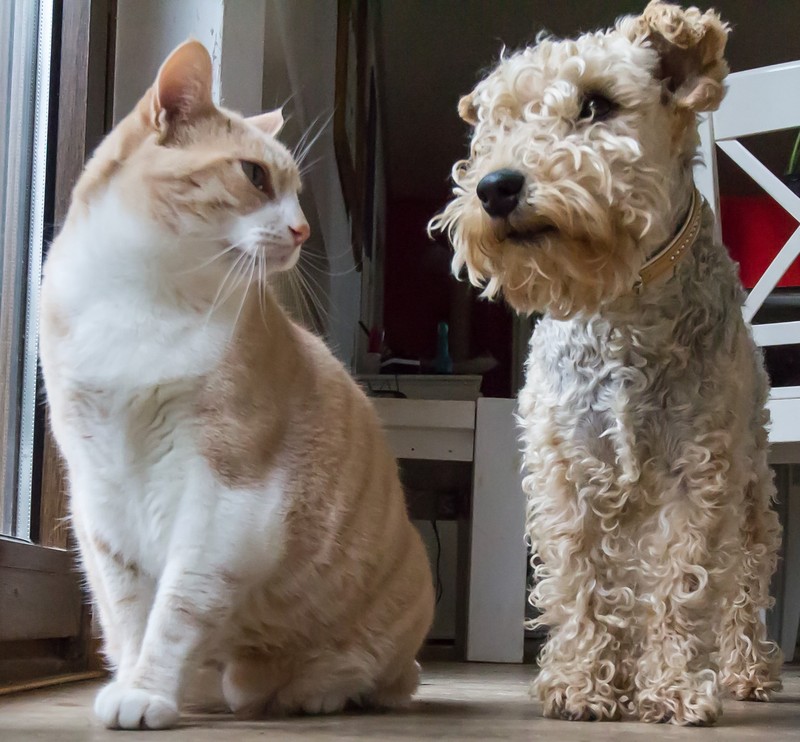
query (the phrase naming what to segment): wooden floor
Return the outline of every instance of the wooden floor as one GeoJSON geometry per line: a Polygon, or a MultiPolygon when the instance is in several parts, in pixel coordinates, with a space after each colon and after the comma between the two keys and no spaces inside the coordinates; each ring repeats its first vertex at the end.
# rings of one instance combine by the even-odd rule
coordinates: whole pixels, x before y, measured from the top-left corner
{"type": "MultiPolygon", "coordinates": [[[[311,717],[259,722],[239,722],[227,717],[188,717],[180,729],[167,732],[151,732],[136,738],[154,742],[168,740],[176,742],[298,740],[532,740],[613,740],[619,742],[630,740],[707,740],[777,742],[800,741],[800,667],[786,671],[785,689],[772,704],[726,703],[724,716],[717,726],[709,729],[678,728],[667,725],[650,727],[634,722],[596,724],[563,722],[541,719],[538,706],[528,699],[528,686],[532,668],[528,666],[464,664],[430,664],[426,668],[417,701],[406,712],[386,714],[352,714],[328,717],[311,717]]],[[[91,719],[91,702],[98,685],[84,682],[75,685],[0,698],[0,741],[5,742],[74,742],[130,739],[129,735],[102,730],[91,719]]]]}

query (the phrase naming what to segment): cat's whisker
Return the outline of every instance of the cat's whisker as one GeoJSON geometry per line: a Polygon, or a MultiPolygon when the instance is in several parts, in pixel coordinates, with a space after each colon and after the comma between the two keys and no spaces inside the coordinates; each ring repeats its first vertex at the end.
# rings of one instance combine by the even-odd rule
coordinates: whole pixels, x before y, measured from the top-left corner
{"type": "Polygon", "coordinates": [[[324,293],[321,286],[309,276],[304,274],[298,265],[296,276],[305,290],[304,294],[311,302],[315,310],[316,319],[321,321],[329,315],[329,313],[321,298],[318,296],[316,288],[320,291],[324,293]],[[312,280],[316,286],[312,286],[312,280]]]}
{"type": "Polygon", "coordinates": [[[241,247],[242,242],[238,242],[232,244],[209,259],[201,263],[177,272],[178,275],[183,275],[201,270],[211,265],[215,262],[239,247],[241,247]]]}
{"type": "Polygon", "coordinates": [[[308,273],[304,273],[302,269],[298,272],[308,289],[309,294],[317,307],[319,312],[323,316],[327,315],[327,309],[322,298],[326,294],[325,290],[317,279],[308,273]]]}
{"type": "Polygon", "coordinates": [[[304,146],[296,158],[297,167],[301,169],[306,157],[330,124],[333,118],[333,112],[331,112],[320,126],[318,131],[314,135],[304,146]]]}
{"type": "Polygon", "coordinates": [[[237,326],[252,285],[256,259],[256,254],[251,254],[249,264],[249,273],[245,278],[245,272],[247,268],[240,268],[240,274],[237,283],[237,289],[244,281],[244,287],[242,291],[242,296],[232,327],[234,331],[237,326]]]}
{"type": "Polygon", "coordinates": [[[324,156],[320,156],[308,163],[305,163],[299,172],[301,178],[306,176],[311,170],[313,166],[327,158],[324,156]]]}
{"type": "Polygon", "coordinates": [[[300,137],[299,139],[292,149],[291,152],[293,159],[297,160],[298,153],[302,150],[312,131],[323,115],[321,111],[307,127],[300,137]]]}
{"type": "Polygon", "coordinates": [[[323,273],[320,269],[313,265],[310,264],[298,265],[300,274],[305,278],[313,281],[320,289],[324,294],[320,281],[317,276],[323,273]]]}
{"type": "Polygon", "coordinates": [[[305,309],[306,322],[309,327],[317,327],[321,322],[321,318],[320,310],[306,285],[301,274],[298,272],[294,274],[300,294],[303,298],[305,309]]]}
{"type": "Polygon", "coordinates": [[[304,263],[304,266],[321,275],[329,277],[341,277],[346,276],[356,271],[355,264],[346,270],[334,272],[330,270],[330,262],[326,256],[309,252],[303,252],[301,256],[300,262],[304,263]]]}
{"type": "MultiPolygon", "coordinates": [[[[311,130],[310,125],[300,137],[295,145],[291,151],[292,158],[297,162],[297,156],[299,152],[304,146],[309,134],[311,130]]],[[[316,122],[312,122],[312,125],[316,122]]]]}
{"type": "Polygon", "coordinates": [[[259,307],[262,320],[265,326],[267,325],[265,302],[265,293],[267,289],[266,282],[266,271],[265,258],[263,252],[259,251],[258,256],[258,269],[259,267],[258,283],[257,290],[258,288],[259,307]]]}
{"type": "Polygon", "coordinates": [[[322,270],[328,266],[327,259],[323,256],[315,254],[302,252],[299,263],[300,261],[318,270],[322,270]]]}
{"type": "Polygon", "coordinates": [[[217,307],[225,303],[231,295],[230,291],[221,302],[220,298],[231,276],[237,269],[237,268],[247,256],[243,251],[235,260],[222,280],[214,298],[211,303],[209,310],[206,317],[206,325],[217,308],[217,307]]]}
{"type": "MultiPolygon", "coordinates": [[[[283,111],[290,102],[294,99],[296,92],[292,91],[283,101],[280,105],[275,107],[283,111]]],[[[290,121],[294,114],[289,113],[284,118],[285,121],[290,121]]]]}
{"type": "MultiPolygon", "coordinates": [[[[346,255],[351,253],[352,249],[349,245],[337,253],[330,255],[324,254],[329,263],[336,261],[342,258],[346,255]]],[[[317,257],[322,257],[321,255],[317,255],[309,252],[308,254],[317,257]]]]}
{"type": "Polygon", "coordinates": [[[294,269],[282,275],[285,277],[286,283],[292,294],[294,299],[293,304],[299,311],[300,315],[299,320],[306,326],[313,327],[315,317],[312,311],[305,293],[300,283],[297,272],[294,269]]]}
{"type": "MultiPolygon", "coordinates": [[[[271,278],[271,281],[289,294],[289,305],[295,308],[299,307],[301,299],[298,295],[295,281],[293,277],[293,270],[286,272],[274,274],[271,278]]],[[[302,307],[301,312],[302,315],[302,307]]]]}

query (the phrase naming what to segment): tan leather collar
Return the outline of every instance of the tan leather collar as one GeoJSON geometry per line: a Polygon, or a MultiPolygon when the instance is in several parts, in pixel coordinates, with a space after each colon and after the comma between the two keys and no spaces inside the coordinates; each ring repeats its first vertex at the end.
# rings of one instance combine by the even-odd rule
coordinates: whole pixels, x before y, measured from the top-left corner
{"type": "Polygon", "coordinates": [[[640,270],[639,277],[634,289],[638,293],[646,286],[664,282],[673,276],[675,269],[681,260],[690,250],[696,240],[700,230],[703,199],[695,186],[692,194],[692,198],[686,220],[674,238],[666,245],[646,261],[640,270]]]}

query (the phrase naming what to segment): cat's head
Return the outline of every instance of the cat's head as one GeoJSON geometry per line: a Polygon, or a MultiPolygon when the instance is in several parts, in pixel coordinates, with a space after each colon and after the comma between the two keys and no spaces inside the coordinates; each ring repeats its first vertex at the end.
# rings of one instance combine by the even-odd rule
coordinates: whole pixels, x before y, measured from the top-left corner
{"type": "Polygon", "coordinates": [[[298,261],[301,246],[311,232],[297,198],[301,187],[298,168],[290,152],[275,137],[284,122],[280,109],[248,118],[216,106],[212,99],[212,63],[206,48],[197,41],[188,41],[174,50],[162,65],[154,83],[129,116],[119,123],[98,149],[75,190],[74,199],[86,206],[111,189],[133,210],[180,250],[196,246],[198,254],[227,249],[230,256],[245,254],[258,259],[261,275],[288,269],[298,261]]]}

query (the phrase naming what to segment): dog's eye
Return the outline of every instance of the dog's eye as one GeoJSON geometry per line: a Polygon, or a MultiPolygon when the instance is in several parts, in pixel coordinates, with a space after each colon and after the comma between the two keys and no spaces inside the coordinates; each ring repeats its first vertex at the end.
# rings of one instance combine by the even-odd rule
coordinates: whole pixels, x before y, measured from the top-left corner
{"type": "Polygon", "coordinates": [[[606,97],[598,93],[587,93],[583,100],[579,118],[583,120],[601,121],[609,117],[616,109],[616,105],[606,97]]]}
{"type": "Polygon", "coordinates": [[[259,190],[269,195],[271,190],[270,178],[265,168],[257,162],[243,160],[239,162],[244,173],[253,186],[259,190]]]}

